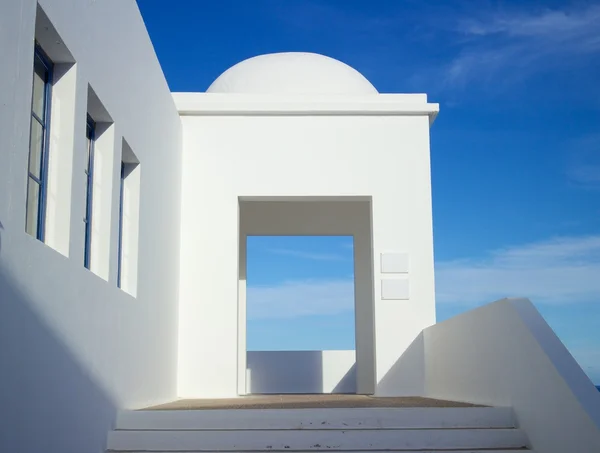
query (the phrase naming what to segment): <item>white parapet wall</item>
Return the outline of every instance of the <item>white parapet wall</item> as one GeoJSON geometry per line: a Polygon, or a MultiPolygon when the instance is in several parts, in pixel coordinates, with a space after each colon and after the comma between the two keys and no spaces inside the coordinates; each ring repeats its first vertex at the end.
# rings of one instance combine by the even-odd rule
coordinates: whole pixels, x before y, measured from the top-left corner
{"type": "Polygon", "coordinates": [[[519,425],[528,435],[533,448],[537,453],[600,452],[600,394],[555,334],[528,299],[504,299],[470,311],[425,329],[423,334],[426,378],[425,393],[429,397],[470,402],[487,405],[513,407],[519,425]]]}
{"type": "Polygon", "coordinates": [[[356,354],[354,350],[327,350],[323,351],[247,351],[247,393],[356,393],[356,354]]]}

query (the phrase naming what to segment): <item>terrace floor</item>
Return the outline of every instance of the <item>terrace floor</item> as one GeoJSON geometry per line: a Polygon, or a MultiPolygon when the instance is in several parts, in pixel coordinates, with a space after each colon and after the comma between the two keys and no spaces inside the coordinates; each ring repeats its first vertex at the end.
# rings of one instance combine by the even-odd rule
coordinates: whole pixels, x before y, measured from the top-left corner
{"type": "Polygon", "coordinates": [[[284,395],[252,395],[235,398],[219,399],[182,399],[169,403],[151,407],[143,410],[200,410],[223,409],[290,409],[313,408],[391,408],[414,407],[474,407],[474,404],[419,397],[377,397],[364,395],[344,394],[288,394],[284,395]]]}

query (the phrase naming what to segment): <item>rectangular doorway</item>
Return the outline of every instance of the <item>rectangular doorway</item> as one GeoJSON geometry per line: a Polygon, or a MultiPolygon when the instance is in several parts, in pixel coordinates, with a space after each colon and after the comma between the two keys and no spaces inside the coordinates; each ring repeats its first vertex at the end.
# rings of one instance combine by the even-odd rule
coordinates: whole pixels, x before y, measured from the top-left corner
{"type": "Polygon", "coordinates": [[[283,394],[356,393],[356,339],[354,268],[354,244],[352,236],[247,236],[246,243],[246,393],[259,394],[283,394]]]}

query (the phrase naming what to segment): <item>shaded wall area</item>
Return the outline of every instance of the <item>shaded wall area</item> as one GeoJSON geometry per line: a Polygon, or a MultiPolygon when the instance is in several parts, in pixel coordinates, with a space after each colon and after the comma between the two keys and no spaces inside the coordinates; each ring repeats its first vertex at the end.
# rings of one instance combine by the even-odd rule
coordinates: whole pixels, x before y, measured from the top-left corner
{"type": "MultiPolygon", "coordinates": [[[[0,429],[0,451],[18,453],[41,451],[48,452],[97,453],[103,450],[106,444],[107,432],[113,427],[117,408],[114,401],[77,359],[55,332],[30,308],[33,304],[29,297],[16,286],[9,273],[0,265],[0,361],[2,365],[0,395],[2,422],[0,429]]],[[[47,303],[52,303],[49,296],[47,303]]]]}
{"type": "Polygon", "coordinates": [[[423,332],[420,332],[406,350],[385,375],[378,383],[376,394],[378,396],[425,396],[425,345],[423,332]]]}

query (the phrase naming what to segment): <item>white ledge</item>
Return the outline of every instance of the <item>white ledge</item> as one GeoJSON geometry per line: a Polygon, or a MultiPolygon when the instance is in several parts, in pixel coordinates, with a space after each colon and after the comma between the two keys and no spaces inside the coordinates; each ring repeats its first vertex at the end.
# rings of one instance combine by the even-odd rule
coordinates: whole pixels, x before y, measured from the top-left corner
{"type": "Polygon", "coordinates": [[[414,116],[427,115],[431,125],[439,111],[439,103],[428,103],[424,94],[384,94],[368,96],[290,96],[202,93],[173,93],[174,100],[180,115],[185,116],[228,116],[233,115],[266,116],[274,115],[281,116],[328,116],[358,115],[379,116],[414,116]]]}

